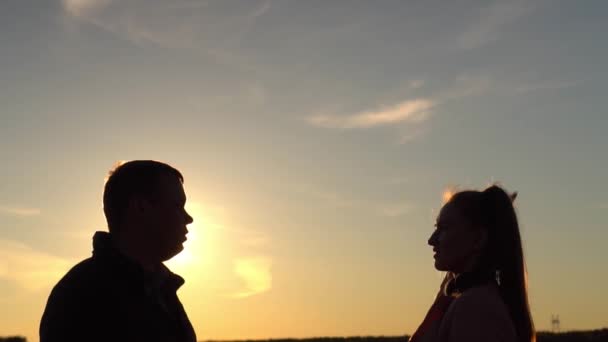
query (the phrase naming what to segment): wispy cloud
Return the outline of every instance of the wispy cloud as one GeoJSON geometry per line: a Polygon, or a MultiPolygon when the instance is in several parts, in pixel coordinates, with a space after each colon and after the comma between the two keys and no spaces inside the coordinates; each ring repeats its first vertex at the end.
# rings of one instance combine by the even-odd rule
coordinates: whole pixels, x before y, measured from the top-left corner
{"type": "Polygon", "coordinates": [[[429,111],[433,108],[435,104],[431,99],[420,99],[408,100],[395,105],[386,107],[373,111],[362,112],[356,114],[343,116],[333,115],[316,115],[308,118],[308,122],[313,125],[329,128],[352,129],[358,129],[369,128],[379,126],[393,125],[398,123],[409,122],[418,123],[426,120],[429,116],[429,111]]]}
{"type": "Polygon", "coordinates": [[[71,263],[67,260],[41,252],[35,250],[28,246],[18,242],[9,240],[0,240],[0,278],[8,279],[13,281],[18,285],[26,290],[35,291],[50,288],[69,268],[71,263]]]}
{"type": "Polygon", "coordinates": [[[253,19],[257,18],[265,14],[271,7],[271,1],[267,0],[257,4],[259,5],[252,10],[247,16],[253,19]]]}
{"type": "Polygon", "coordinates": [[[63,6],[66,12],[76,17],[87,17],[93,15],[97,11],[105,7],[110,4],[113,0],[63,0],[63,6]]]}
{"type": "MultiPolygon", "coordinates": [[[[447,102],[473,96],[478,96],[487,92],[492,86],[491,79],[485,75],[478,75],[464,74],[457,76],[448,86],[434,92],[431,96],[418,98],[411,100],[406,100],[393,105],[384,106],[376,110],[365,111],[349,115],[323,114],[312,115],[306,118],[307,123],[318,127],[344,130],[367,129],[382,126],[398,126],[401,131],[397,140],[397,144],[405,144],[425,136],[430,130],[428,123],[432,113],[439,111],[440,107],[444,106],[447,102]]],[[[424,86],[425,80],[413,80],[407,84],[406,89],[413,90],[424,86]]]]}
{"type": "Polygon", "coordinates": [[[20,207],[12,206],[0,206],[0,214],[10,215],[13,216],[26,217],[37,216],[41,214],[41,210],[37,208],[20,207]]]}
{"type": "Polygon", "coordinates": [[[229,6],[220,1],[200,1],[184,0],[162,1],[138,0],[127,1],[107,0],[63,0],[63,8],[68,15],[105,30],[138,44],[150,43],[168,48],[203,48],[203,50],[221,49],[224,45],[238,43],[255,22],[260,17],[270,10],[271,2],[267,0],[246,2],[236,6],[229,6]]]}
{"type": "Polygon", "coordinates": [[[506,26],[515,22],[524,16],[530,13],[534,8],[528,1],[500,1],[479,10],[479,18],[464,32],[456,40],[458,47],[465,49],[471,49],[476,48],[490,42],[498,39],[500,35],[500,30],[506,26]]]}
{"type": "MultiPolygon", "coordinates": [[[[163,1],[139,0],[122,1],[114,0],[63,0],[63,8],[70,23],[75,22],[93,26],[113,34],[120,39],[126,40],[137,46],[154,46],[170,49],[186,49],[193,53],[201,54],[223,65],[247,72],[258,71],[258,67],[248,57],[243,55],[238,48],[240,44],[258,20],[271,9],[271,0],[254,0],[243,2],[237,2],[181,0],[163,1]]],[[[265,95],[255,89],[252,95],[256,102],[265,95]]]]}
{"type": "Polygon", "coordinates": [[[270,258],[263,256],[256,256],[252,257],[247,257],[236,259],[234,262],[234,271],[236,275],[240,277],[244,285],[245,288],[233,294],[232,297],[237,298],[243,298],[248,297],[265,292],[270,290],[272,286],[272,282],[271,267],[272,263],[270,258]]]}

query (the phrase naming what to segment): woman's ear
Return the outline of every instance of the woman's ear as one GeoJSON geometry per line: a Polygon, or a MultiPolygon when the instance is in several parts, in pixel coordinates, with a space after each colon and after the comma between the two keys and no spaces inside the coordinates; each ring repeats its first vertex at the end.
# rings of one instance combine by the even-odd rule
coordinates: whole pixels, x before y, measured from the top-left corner
{"type": "Polygon", "coordinates": [[[488,239],[488,234],[486,230],[482,228],[478,230],[477,238],[476,239],[474,245],[475,250],[479,251],[484,249],[487,243],[488,239]]]}

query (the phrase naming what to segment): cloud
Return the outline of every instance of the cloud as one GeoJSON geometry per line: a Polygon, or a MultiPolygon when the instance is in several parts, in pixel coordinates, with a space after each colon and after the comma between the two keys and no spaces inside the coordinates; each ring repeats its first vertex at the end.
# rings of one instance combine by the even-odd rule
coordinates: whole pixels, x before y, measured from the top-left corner
{"type": "MultiPolygon", "coordinates": [[[[127,1],[109,0],[63,0],[63,7],[67,19],[85,25],[90,25],[112,34],[137,46],[154,46],[169,49],[185,49],[192,53],[200,54],[220,64],[246,72],[258,72],[259,67],[246,56],[239,52],[239,46],[259,19],[271,9],[271,0],[256,0],[237,2],[191,0],[131,0],[127,1]]],[[[254,102],[264,98],[264,94],[255,89],[252,94],[254,102]]]]}
{"type": "Polygon", "coordinates": [[[234,264],[234,273],[241,278],[245,286],[244,289],[233,294],[232,297],[237,298],[243,298],[248,297],[265,292],[271,289],[272,285],[271,264],[271,259],[267,257],[259,256],[235,259],[234,264]]]}
{"type": "Polygon", "coordinates": [[[37,208],[18,207],[8,206],[0,206],[0,213],[13,216],[26,217],[37,216],[41,214],[41,210],[37,208]]]}
{"type": "Polygon", "coordinates": [[[271,7],[271,2],[269,1],[264,1],[258,5],[253,11],[248,14],[249,17],[254,19],[255,18],[259,17],[266,13],[271,7]]]}
{"type": "Polygon", "coordinates": [[[73,16],[78,17],[87,17],[93,15],[97,11],[110,4],[111,0],[63,0],[63,6],[66,12],[73,16]]]}
{"type": "Polygon", "coordinates": [[[15,241],[7,240],[0,240],[0,278],[8,279],[13,281],[18,285],[23,288],[30,291],[36,291],[49,288],[60,279],[63,274],[70,268],[71,264],[68,260],[37,251],[24,244],[15,241]]]}
{"type": "MultiPolygon", "coordinates": [[[[495,86],[489,76],[485,74],[461,74],[453,79],[448,85],[435,91],[428,96],[400,102],[391,106],[386,106],[374,111],[367,111],[349,115],[321,114],[308,116],[305,120],[308,124],[319,127],[344,130],[367,129],[382,126],[397,126],[400,131],[395,143],[402,145],[409,143],[426,135],[430,132],[429,118],[448,102],[464,98],[483,95],[495,86]]],[[[404,89],[411,90],[425,86],[425,80],[414,80],[407,83],[404,89]]],[[[339,108],[336,104],[334,107],[339,108]]]]}
{"type": "Polygon", "coordinates": [[[430,99],[419,98],[419,99],[405,101],[392,106],[387,107],[374,111],[363,112],[352,115],[345,116],[329,115],[316,115],[308,118],[308,122],[313,125],[329,128],[350,129],[359,129],[390,125],[406,122],[418,123],[426,120],[429,116],[429,112],[436,104],[430,99]]]}
{"type": "Polygon", "coordinates": [[[144,44],[149,43],[167,48],[202,48],[210,51],[214,49],[220,50],[227,45],[239,43],[244,34],[248,32],[257,19],[270,10],[271,5],[270,1],[251,1],[229,5],[221,1],[204,1],[182,0],[163,1],[141,0],[122,1],[112,0],[63,0],[64,11],[70,16],[126,39],[136,44],[144,44]]]}
{"type": "Polygon", "coordinates": [[[510,1],[506,2],[502,1],[493,4],[480,10],[479,17],[470,27],[457,38],[456,42],[458,47],[464,49],[473,49],[495,40],[499,39],[499,31],[506,26],[515,22],[522,17],[530,13],[533,9],[529,2],[523,1],[510,1]]]}

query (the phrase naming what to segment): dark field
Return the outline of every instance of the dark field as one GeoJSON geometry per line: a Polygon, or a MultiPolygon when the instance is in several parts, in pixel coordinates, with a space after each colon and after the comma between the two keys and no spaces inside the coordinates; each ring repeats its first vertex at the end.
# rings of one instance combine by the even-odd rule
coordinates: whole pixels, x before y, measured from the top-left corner
{"type": "MultiPolygon", "coordinates": [[[[537,332],[537,342],[608,342],[608,328],[596,330],[564,332],[560,333],[537,332]]],[[[410,336],[365,336],[363,337],[325,337],[298,339],[290,339],[250,340],[227,341],[211,340],[202,342],[407,342],[410,336]]],[[[28,342],[24,337],[15,336],[13,337],[0,337],[0,342],[28,342]]]]}
{"type": "MultiPolygon", "coordinates": [[[[560,333],[540,332],[537,333],[537,342],[598,342],[603,341],[608,342],[608,329],[600,329],[598,330],[580,331],[564,332],[560,333]]],[[[409,340],[409,336],[365,336],[363,337],[326,337],[299,339],[282,339],[260,340],[219,341],[204,341],[207,342],[406,342],[409,340]]]]}

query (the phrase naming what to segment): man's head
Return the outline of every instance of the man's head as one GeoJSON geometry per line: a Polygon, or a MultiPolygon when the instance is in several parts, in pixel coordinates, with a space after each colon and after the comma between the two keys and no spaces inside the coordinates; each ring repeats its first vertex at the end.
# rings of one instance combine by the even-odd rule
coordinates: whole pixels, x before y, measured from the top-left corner
{"type": "Polygon", "coordinates": [[[103,198],[104,210],[110,233],[118,240],[127,241],[127,247],[135,249],[147,259],[152,262],[161,262],[169,259],[183,250],[183,243],[186,238],[187,230],[186,226],[194,221],[185,210],[186,197],[182,186],[183,177],[179,171],[168,165],[160,162],[148,160],[135,160],[120,165],[110,172],[110,175],[105,185],[103,198]]]}

